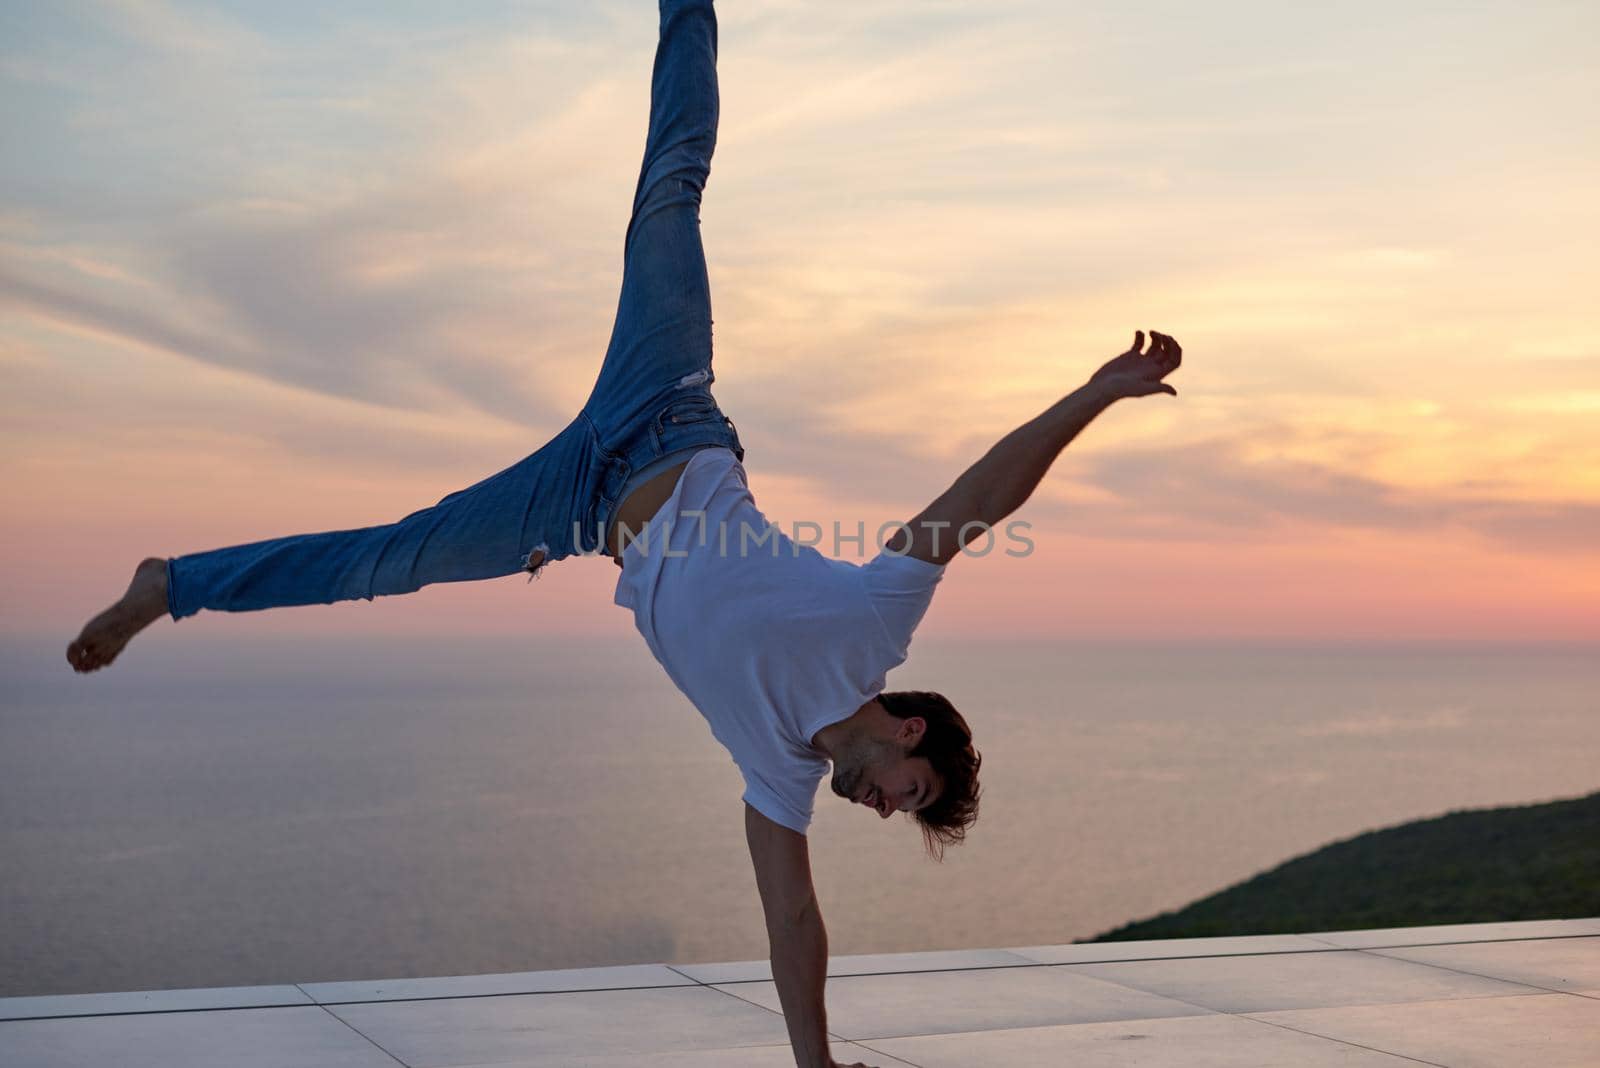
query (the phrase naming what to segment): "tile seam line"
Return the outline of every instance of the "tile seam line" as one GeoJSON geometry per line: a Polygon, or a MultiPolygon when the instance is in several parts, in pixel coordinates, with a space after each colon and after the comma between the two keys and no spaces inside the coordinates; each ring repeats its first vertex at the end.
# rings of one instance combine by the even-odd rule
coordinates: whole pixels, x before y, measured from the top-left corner
{"type": "MultiPolygon", "coordinates": [[[[493,997],[516,997],[571,993],[603,993],[633,990],[680,989],[709,985],[691,981],[686,983],[652,984],[624,987],[609,987],[551,990],[516,990],[486,993],[381,998],[358,1000],[338,1000],[320,1001],[302,989],[311,1002],[290,1002],[227,1006],[197,1006],[185,1008],[133,1009],[129,1010],[40,1015],[0,1018],[0,1023],[28,1020],[95,1018],[113,1016],[138,1016],[286,1008],[340,1006],[471,999],[493,997]]],[[[300,989],[299,984],[288,984],[300,989]]]]}
{"type": "MultiPolygon", "coordinates": [[[[1183,1020],[1236,1015],[1222,1010],[1211,1009],[1185,1002],[1178,1002],[1184,1005],[1190,1005],[1198,1011],[1164,1016],[1145,1016],[1123,1017],[1107,1020],[1087,1020],[1074,1023],[1031,1023],[1001,1025],[975,1030],[928,1032],[900,1035],[876,1035],[840,1039],[865,1047],[870,1042],[884,1042],[912,1038],[935,1038],[967,1034],[998,1034],[1015,1031],[1021,1031],[1111,1023],[1122,1024],[1132,1024],[1170,1020],[1183,1020]]],[[[1132,992],[1147,994],[1151,992],[1126,988],[1132,992]]],[[[1173,998],[1166,998],[1172,1001],[1179,1001],[1173,998]]]]}
{"type": "MultiPolygon", "coordinates": [[[[1543,990],[1537,986],[1523,986],[1523,990],[1513,990],[1508,993],[1490,994],[1462,994],[1461,998],[1422,998],[1405,1001],[1356,1001],[1344,1006],[1300,1006],[1293,1009],[1216,1009],[1216,1012],[1226,1012],[1233,1017],[1256,1017],[1267,1012],[1331,1012],[1335,1009],[1393,1009],[1398,1006],[1425,1006],[1460,1001],[1493,1001],[1497,998],[1560,998],[1562,991],[1554,990],[1543,990]]],[[[1503,983],[1511,981],[1499,978],[1493,982],[1503,983]]],[[[1519,987],[1523,983],[1513,983],[1519,987]]]]}
{"type": "MultiPolygon", "coordinates": [[[[1136,1017],[1132,1019],[1150,1019],[1187,1018],[1192,1016],[1229,1014],[1227,1010],[1213,1008],[1175,995],[1166,994],[1117,980],[1103,977],[1086,975],[1080,978],[1148,997],[1155,997],[1196,1010],[1191,1013],[1178,1014],[1171,1017],[1136,1017]]],[[[1070,965],[1054,965],[1053,967],[1070,967],[1070,965]]],[[[1118,962],[1093,962],[1097,963],[1120,963],[1118,962]]]]}
{"type": "Polygon", "coordinates": [[[1450,1066],[1403,1054],[1315,1032],[1305,1030],[1271,1020],[1263,1020],[1253,1016],[1235,1013],[1230,1015],[1235,1018],[1263,1024],[1298,1034],[1390,1056],[1420,1064],[1430,1065],[1434,1068],[1450,1068],[1450,1066]]]}
{"type": "MultiPolygon", "coordinates": [[[[1325,1035],[1298,1029],[1290,1026],[1237,1013],[1230,1013],[1211,1010],[1206,1015],[1213,1016],[1224,1016],[1252,1023],[1262,1024],[1325,1041],[1378,1053],[1414,1063],[1429,1065],[1433,1068],[1451,1068],[1446,1065],[1325,1035]]],[[[952,1032],[945,1035],[964,1034],[990,1034],[1002,1031],[1017,1030],[1067,1028],[1083,1026],[1097,1026],[1105,1023],[1134,1024],[1156,1022],[1172,1019],[1190,1019],[1199,1017],[1167,1017],[1153,1018],[1140,1017],[1113,1021],[1087,1021],[1076,1024],[1032,1025],[1022,1028],[997,1028],[976,1032],[952,1032]]],[[[895,1057],[896,1055],[874,1048],[869,1042],[892,1041],[902,1037],[943,1037],[935,1035],[900,1036],[851,1040],[856,1044],[883,1056],[895,1057]]]]}
{"type": "MultiPolygon", "coordinates": [[[[703,984],[705,988],[776,1016],[785,1020],[785,1014],[780,1010],[773,1010],[767,1006],[709,984],[703,984]]],[[[830,1030],[826,1032],[830,1041],[847,1042],[853,1041],[830,1030]]]]}
{"type": "Polygon", "coordinates": [[[1332,951],[1347,951],[1347,947],[1328,945],[1277,951],[1198,954],[1186,954],[1125,958],[1121,957],[1079,961],[1037,962],[1045,966],[1055,967],[1108,964],[1139,963],[1178,960],[1205,960],[1241,957],[1282,957],[1303,954],[1320,954],[1332,951]]]}
{"type": "Polygon", "coordinates": [[[315,1004],[339,1006],[347,1005],[386,1004],[429,1001],[460,1000],[494,997],[518,997],[561,994],[622,992],[634,990],[688,989],[695,985],[703,985],[692,980],[686,983],[642,984],[627,986],[568,988],[553,990],[510,990],[485,993],[443,994],[409,997],[394,997],[346,1000],[314,1001],[315,1004]]]}
{"type": "Polygon", "coordinates": [[[290,1008],[312,1008],[321,1007],[321,1003],[292,1002],[230,1006],[199,1006],[188,1008],[158,1009],[139,1009],[103,1012],[90,1012],[9,1017],[0,1018],[0,1024],[39,1020],[85,1019],[127,1016],[147,1016],[236,1011],[271,1010],[290,1008]]]}
{"type": "MultiPolygon", "coordinates": [[[[1398,960],[1413,964],[1421,964],[1453,973],[1523,986],[1533,991],[1560,994],[1574,993],[1572,991],[1551,987],[1529,981],[1508,979],[1504,977],[1469,970],[1464,968],[1424,961],[1415,961],[1408,958],[1390,956],[1381,950],[1362,950],[1361,952],[1391,960],[1398,960]]],[[[1518,996],[1516,995],[1489,995],[1493,996],[1518,996]]],[[[1384,947],[1395,949],[1407,947],[1384,947]]]]}
{"type": "Polygon", "coordinates": [[[317,1005],[317,1008],[346,1028],[399,1065],[403,1068],[412,1068],[412,1066],[382,1045],[375,1039],[331,1011],[327,1006],[317,1005]]]}
{"type": "Polygon", "coordinates": [[[682,971],[677,967],[670,964],[663,965],[670,971],[698,985],[704,986],[711,984],[704,983],[692,976],[682,971]]]}
{"type": "Polygon", "coordinates": [[[1459,997],[1434,997],[1415,1000],[1386,1001],[1294,1008],[1240,1008],[1230,1009],[1209,1007],[1152,989],[1098,976],[1087,976],[1092,980],[1186,1005],[1191,1005],[1205,1014],[1245,1016],[1261,1013],[1285,1011],[1316,1011],[1327,1009],[1360,1008],[1441,1002],[1448,1002],[1513,997],[1560,995],[1565,993],[1491,977],[1473,976],[1524,988],[1518,991],[1464,995],[1459,997]]]}
{"type": "Polygon", "coordinates": [[[1578,932],[1571,934],[1547,935],[1531,936],[1527,935],[1486,938],[1469,938],[1445,942],[1409,942],[1357,947],[1340,945],[1334,942],[1311,935],[1301,935],[1337,949],[1358,949],[1362,950],[1379,949],[1423,948],[1435,946],[1486,944],[1517,941],[1543,941],[1600,937],[1600,933],[1592,932],[1578,932]]]}
{"type": "Polygon", "coordinates": [[[1412,1005],[1439,1004],[1451,1004],[1460,1002],[1524,997],[1566,997],[1562,992],[1550,991],[1537,988],[1529,988],[1522,992],[1465,995],[1461,997],[1435,997],[1413,1000],[1353,1003],[1349,1004],[1273,1009],[1264,1008],[1232,1010],[1228,1014],[1251,1018],[1255,1018],[1261,1015],[1282,1012],[1301,1012],[1334,1011],[1352,1009],[1394,1008],[1412,1005]]]}
{"type": "MultiPolygon", "coordinates": [[[[827,980],[878,977],[892,975],[907,975],[996,970],[1012,970],[1031,967],[1055,967],[1059,965],[1024,960],[1014,964],[993,964],[970,966],[928,968],[888,971],[856,972],[826,975],[827,980]]],[[[694,980],[702,985],[713,986],[749,984],[774,982],[773,978],[749,978],[751,979],[694,980]]]]}
{"type": "MultiPolygon", "coordinates": [[[[879,1039],[871,1039],[869,1040],[850,1040],[852,1044],[868,1050],[877,1056],[889,1058],[893,1061],[914,1068],[925,1068],[925,1066],[899,1055],[890,1053],[876,1048],[868,1044],[868,1042],[884,1041],[879,1039]]],[[[909,1036],[913,1037],[931,1037],[929,1036],[909,1036]]]]}
{"type": "MultiPolygon", "coordinates": [[[[1273,958],[1334,952],[1361,953],[1377,956],[1386,956],[1385,950],[1414,949],[1427,949],[1436,947],[1487,944],[1522,941],[1546,941],[1576,938],[1600,938],[1594,934],[1549,936],[1538,939],[1528,938],[1500,939],[1462,942],[1391,945],[1358,948],[1328,944],[1322,947],[1254,953],[1248,952],[1109,959],[1044,963],[1038,962],[1041,967],[1080,967],[1110,964],[1133,964],[1183,960],[1215,960],[1246,957],[1273,958]]],[[[1528,986],[1534,985],[1500,977],[1468,972],[1461,973],[1528,986]]],[[[1403,960],[1407,963],[1417,963],[1452,971],[1461,970],[1397,957],[1386,957],[1392,960],[1403,960]]],[[[906,973],[880,973],[885,974],[910,974],[906,973]]],[[[1559,993],[1568,991],[1554,990],[1559,993]]]]}

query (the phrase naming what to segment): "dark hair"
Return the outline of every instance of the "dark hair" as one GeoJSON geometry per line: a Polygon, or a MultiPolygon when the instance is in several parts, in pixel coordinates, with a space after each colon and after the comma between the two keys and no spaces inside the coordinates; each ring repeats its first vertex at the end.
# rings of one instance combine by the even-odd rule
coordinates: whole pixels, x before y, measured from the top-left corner
{"type": "Polygon", "coordinates": [[[900,719],[920,717],[926,721],[926,729],[919,743],[907,756],[927,758],[944,784],[938,799],[913,814],[921,827],[928,852],[937,860],[942,860],[945,846],[962,842],[969,827],[977,820],[979,793],[978,775],[982,757],[972,744],[972,733],[964,718],[942,694],[924,691],[882,692],[877,698],[889,713],[900,719]]]}

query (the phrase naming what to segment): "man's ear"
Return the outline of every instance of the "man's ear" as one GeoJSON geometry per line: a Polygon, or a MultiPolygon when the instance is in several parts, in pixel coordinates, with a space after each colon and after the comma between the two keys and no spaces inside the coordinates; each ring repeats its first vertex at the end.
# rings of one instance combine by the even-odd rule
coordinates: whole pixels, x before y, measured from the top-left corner
{"type": "Polygon", "coordinates": [[[908,752],[913,749],[919,744],[926,729],[926,721],[923,717],[914,716],[901,721],[896,737],[904,744],[908,752]]]}

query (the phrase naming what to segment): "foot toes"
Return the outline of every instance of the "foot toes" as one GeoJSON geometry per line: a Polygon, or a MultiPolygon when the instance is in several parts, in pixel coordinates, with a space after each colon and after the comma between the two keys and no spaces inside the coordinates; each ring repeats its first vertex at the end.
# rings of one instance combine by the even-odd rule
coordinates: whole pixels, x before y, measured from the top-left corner
{"type": "Polygon", "coordinates": [[[78,651],[77,666],[80,671],[89,671],[99,666],[102,660],[101,654],[98,648],[91,643],[85,642],[79,646],[78,651]]]}

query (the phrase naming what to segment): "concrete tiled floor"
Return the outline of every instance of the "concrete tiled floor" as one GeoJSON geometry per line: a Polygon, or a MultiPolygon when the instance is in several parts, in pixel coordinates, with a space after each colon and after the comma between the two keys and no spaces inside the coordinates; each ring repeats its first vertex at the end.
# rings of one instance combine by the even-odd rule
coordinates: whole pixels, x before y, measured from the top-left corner
{"type": "Polygon", "coordinates": [[[976,1066],[1068,1066],[1079,1068],[1309,1068],[1417,1068],[1415,1061],[1230,1015],[1217,1015],[1006,1030],[992,1030],[871,1042],[871,1046],[924,1068],[972,1068],[976,1066]]]}
{"type": "Polygon", "coordinates": [[[707,987],[696,985],[684,988],[538,994],[331,1006],[327,1010],[413,1068],[571,1057],[583,1054],[637,1054],[785,1043],[788,1035],[781,1016],[707,987]]]}
{"type": "Polygon", "coordinates": [[[75,995],[61,995],[0,999],[0,1020],[65,1016],[83,1016],[128,1013],[164,1012],[226,1008],[250,1008],[314,1004],[314,999],[299,985],[181,989],[75,995]]]}
{"type": "Polygon", "coordinates": [[[308,983],[298,985],[316,1004],[332,1004],[479,996],[499,994],[547,993],[696,985],[694,980],[666,966],[657,964],[620,967],[373,981],[308,983]]]}
{"type": "Polygon", "coordinates": [[[1121,962],[1060,966],[1068,970],[1220,1011],[1235,1013],[1535,993],[1535,988],[1479,976],[1464,974],[1359,951],[1121,962]]]}
{"type": "Polygon", "coordinates": [[[1565,938],[1525,941],[1460,944],[1374,950],[1376,954],[1529,985],[1560,992],[1600,994],[1600,936],[1589,938],[1565,938]]]}
{"type": "MultiPolygon", "coordinates": [[[[825,992],[830,1032],[851,1041],[951,1032],[1208,1014],[1208,1009],[1070,972],[1065,968],[1041,966],[973,972],[934,972],[830,979],[825,992]]],[[[774,983],[717,987],[777,1012],[781,1009],[774,983]]]]}
{"type": "Polygon", "coordinates": [[[1337,1040],[1386,1051],[1451,1068],[1593,1068],[1600,1063],[1600,1000],[1557,994],[1536,995],[1264,1013],[1254,1018],[1337,1040]]]}
{"type": "Polygon", "coordinates": [[[320,1007],[303,1007],[209,1010],[0,1022],[0,1064],[13,1068],[182,1068],[225,1064],[230,1068],[394,1068],[396,1060],[320,1007]]]}
{"type": "MultiPolygon", "coordinates": [[[[786,1042],[782,1045],[757,1046],[665,1053],[562,1056],[494,1063],[494,1068],[659,1068],[795,1068],[795,1058],[786,1042]]],[[[916,1068],[906,1062],[852,1043],[835,1042],[830,1044],[830,1051],[835,1060],[843,1064],[867,1063],[882,1068],[916,1068]]]]}
{"type": "MultiPolygon", "coordinates": [[[[954,1066],[1208,1068],[1440,1065],[1449,1068],[1593,1068],[1600,1063],[1600,919],[1264,937],[1000,949],[834,958],[827,993],[835,1060],[890,1068],[954,1066]]],[[[271,987],[0,999],[0,1064],[22,1068],[241,1066],[245,1068],[363,1068],[367,1066],[561,1068],[787,1068],[794,1063],[766,962],[729,962],[271,987]]]]}

